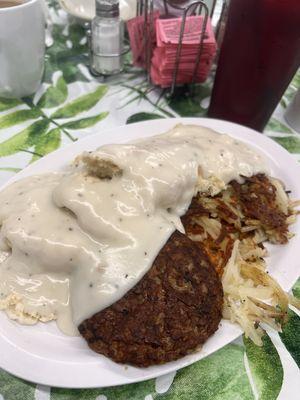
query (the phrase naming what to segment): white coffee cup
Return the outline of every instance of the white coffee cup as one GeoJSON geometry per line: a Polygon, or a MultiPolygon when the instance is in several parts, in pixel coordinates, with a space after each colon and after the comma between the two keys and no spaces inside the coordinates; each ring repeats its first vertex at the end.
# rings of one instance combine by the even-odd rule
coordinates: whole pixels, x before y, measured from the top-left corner
{"type": "Polygon", "coordinates": [[[23,97],[34,93],[38,88],[42,78],[44,67],[45,41],[45,17],[43,0],[23,0],[22,3],[16,1],[16,5],[8,7],[0,7],[0,96],[5,97],[23,97]]]}

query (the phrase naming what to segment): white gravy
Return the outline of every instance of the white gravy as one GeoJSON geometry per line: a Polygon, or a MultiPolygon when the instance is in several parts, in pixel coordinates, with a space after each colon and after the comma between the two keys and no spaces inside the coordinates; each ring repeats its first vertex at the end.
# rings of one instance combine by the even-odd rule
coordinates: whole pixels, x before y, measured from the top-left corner
{"type": "Polygon", "coordinates": [[[78,325],[84,320],[118,300],[135,285],[149,269],[158,253],[175,229],[183,230],[180,218],[186,211],[194,195],[199,191],[208,192],[213,195],[225,188],[227,183],[234,179],[242,182],[242,177],[269,172],[261,156],[248,146],[226,135],[222,135],[203,127],[187,125],[179,125],[164,134],[121,145],[106,145],[95,151],[83,154],[79,166],[64,174],[55,173],[35,176],[21,180],[4,189],[0,194],[0,249],[7,254],[0,263],[0,300],[12,293],[21,297],[24,312],[41,316],[40,320],[56,319],[59,327],[68,334],[74,334],[78,325]],[[117,167],[121,170],[110,179],[101,179],[95,175],[95,167],[103,162],[117,167]]]}

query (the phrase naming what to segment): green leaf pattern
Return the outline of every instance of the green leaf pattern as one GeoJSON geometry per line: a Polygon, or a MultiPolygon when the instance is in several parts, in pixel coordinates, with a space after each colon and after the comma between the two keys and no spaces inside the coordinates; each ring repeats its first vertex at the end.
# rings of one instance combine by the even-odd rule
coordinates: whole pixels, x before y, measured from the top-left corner
{"type": "Polygon", "coordinates": [[[289,309],[289,319],[287,323],[284,327],[282,332],[279,334],[283,343],[290,353],[294,359],[300,369],[300,334],[299,336],[300,330],[300,317],[296,313],[289,309]]]}
{"type": "Polygon", "coordinates": [[[293,291],[293,295],[297,298],[300,299],[300,277],[295,284],[292,291],[293,291]]]}
{"type": "Polygon", "coordinates": [[[60,105],[66,101],[68,94],[68,87],[62,75],[58,80],[56,85],[50,85],[46,91],[41,97],[37,104],[38,107],[43,108],[52,108],[60,105]]]}
{"type": "Polygon", "coordinates": [[[40,111],[37,109],[27,109],[23,110],[19,110],[9,114],[3,115],[0,119],[0,129],[2,129],[10,127],[21,123],[25,121],[38,118],[40,115],[40,111]]]}
{"type": "Polygon", "coordinates": [[[203,101],[209,97],[211,92],[211,87],[206,84],[202,85],[197,85],[195,88],[194,94],[192,97],[186,88],[178,88],[173,97],[169,99],[169,106],[182,117],[205,117],[207,110],[203,105],[203,101]]]}
{"type": "Polygon", "coordinates": [[[293,136],[275,137],[271,136],[271,138],[281,145],[287,150],[291,153],[300,153],[300,137],[298,136],[293,136]]]}
{"type": "Polygon", "coordinates": [[[60,128],[55,128],[43,135],[40,135],[34,146],[34,154],[31,161],[32,163],[41,157],[59,148],[61,141],[61,132],[60,128]]]}
{"type": "Polygon", "coordinates": [[[49,121],[45,120],[39,120],[23,130],[14,136],[5,141],[0,144],[0,157],[7,156],[14,154],[23,150],[25,150],[34,145],[39,136],[44,134],[47,129],[49,125],[49,121]]]}
{"type": "MultiPolygon", "coordinates": [[[[19,110],[0,116],[0,129],[8,128],[31,119],[39,119],[21,130],[21,131],[0,143],[0,157],[10,156],[21,151],[31,151],[33,155],[30,163],[58,148],[61,143],[61,135],[64,134],[72,140],[75,140],[67,130],[82,130],[93,126],[107,117],[110,112],[107,111],[91,116],[75,120],[70,120],[61,124],[57,120],[64,118],[67,120],[91,109],[104,97],[108,90],[107,85],[100,85],[92,92],[81,96],[59,108],[49,117],[44,113],[43,108],[53,108],[58,106],[65,102],[68,96],[68,87],[62,75],[55,85],[50,85],[35,105],[31,99],[24,99],[27,109],[19,110]]],[[[7,102],[6,105],[11,105],[16,103],[7,102]]]]}
{"type": "Polygon", "coordinates": [[[51,83],[54,72],[61,71],[65,80],[68,84],[77,81],[87,81],[87,78],[83,75],[78,66],[79,63],[87,64],[88,60],[88,50],[86,42],[83,45],[81,41],[86,37],[86,32],[83,26],[76,24],[69,25],[68,33],[65,29],[66,27],[64,22],[60,24],[54,24],[52,30],[53,44],[47,50],[47,57],[45,65],[44,81],[50,83],[51,83]],[[71,46],[69,45],[71,41],[71,46]]]}
{"type": "Polygon", "coordinates": [[[287,133],[293,133],[291,129],[286,125],[282,123],[276,119],[272,117],[268,124],[266,128],[267,131],[273,131],[287,133]]]}
{"type": "Polygon", "coordinates": [[[276,400],[281,388],[283,380],[283,368],[277,351],[271,340],[267,334],[263,338],[263,347],[256,346],[249,338],[244,337],[244,342],[251,372],[259,395],[259,400],[276,400]]]}
{"type": "Polygon", "coordinates": [[[90,109],[95,106],[102,97],[106,94],[108,90],[107,86],[103,85],[98,87],[95,91],[86,95],[81,96],[75,100],[71,101],[61,108],[55,111],[51,116],[52,119],[70,118],[90,109]]]}
{"type": "Polygon", "coordinates": [[[298,72],[293,79],[286,91],[281,101],[281,105],[285,108],[286,108],[288,104],[292,99],[300,86],[300,70],[298,70],[298,72]]]}
{"type": "Polygon", "coordinates": [[[126,124],[129,124],[143,121],[148,120],[159,119],[164,118],[164,117],[158,114],[152,113],[141,112],[132,115],[127,119],[126,124]]]}
{"type": "Polygon", "coordinates": [[[0,97],[0,112],[3,111],[8,110],[17,106],[21,104],[23,102],[17,99],[7,99],[0,97]]]}
{"type": "Polygon", "coordinates": [[[244,365],[244,350],[242,346],[234,345],[228,345],[212,355],[188,367],[178,371],[175,379],[169,391],[165,394],[157,396],[157,399],[168,400],[212,400],[230,400],[237,399],[250,400],[254,399],[251,388],[244,365]]]}
{"type": "Polygon", "coordinates": [[[143,382],[129,385],[124,385],[116,387],[99,389],[83,390],[73,390],[59,389],[53,388],[51,394],[52,392],[51,400],[89,400],[98,398],[102,400],[102,399],[113,400],[144,400],[148,394],[155,394],[155,387],[154,380],[151,380],[143,382]]]}
{"type": "Polygon", "coordinates": [[[98,115],[81,119],[68,122],[62,125],[62,127],[73,130],[80,129],[88,128],[93,126],[108,116],[109,112],[103,112],[98,115]]]}
{"type": "Polygon", "coordinates": [[[2,399],[7,400],[34,400],[34,391],[35,385],[33,384],[17,378],[12,379],[11,375],[4,371],[0,369],[0,392],[2,396],[2,399]]]}

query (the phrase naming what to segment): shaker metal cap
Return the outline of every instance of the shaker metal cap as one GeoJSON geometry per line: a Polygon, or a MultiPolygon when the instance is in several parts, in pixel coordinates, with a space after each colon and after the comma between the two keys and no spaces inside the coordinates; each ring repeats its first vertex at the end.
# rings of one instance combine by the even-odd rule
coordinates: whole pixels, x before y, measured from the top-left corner
{"type": "Polygon", "coordinates": [[[113,0],[96,0],[96,15],[100,17],[107,18],[119,17],[119,1],[113,0]]]}

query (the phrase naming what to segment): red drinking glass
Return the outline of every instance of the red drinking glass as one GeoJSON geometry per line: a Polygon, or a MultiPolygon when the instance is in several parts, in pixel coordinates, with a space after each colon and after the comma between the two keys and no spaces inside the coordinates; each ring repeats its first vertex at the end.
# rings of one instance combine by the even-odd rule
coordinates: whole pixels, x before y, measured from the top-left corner
{"type": "Polygon", "coordinates": [[[286,89],[300,65],[300,0],[230,0],[228,18],[217,69],[208,116],[236,122],[250,127],[257,130],[262,131],[286,89]]]}

